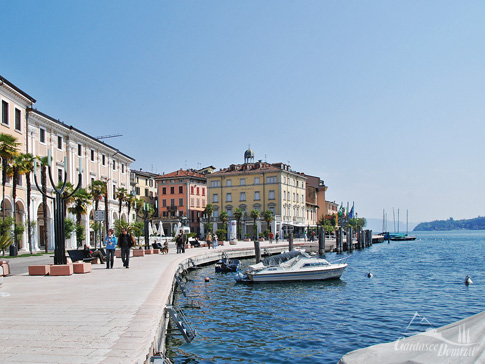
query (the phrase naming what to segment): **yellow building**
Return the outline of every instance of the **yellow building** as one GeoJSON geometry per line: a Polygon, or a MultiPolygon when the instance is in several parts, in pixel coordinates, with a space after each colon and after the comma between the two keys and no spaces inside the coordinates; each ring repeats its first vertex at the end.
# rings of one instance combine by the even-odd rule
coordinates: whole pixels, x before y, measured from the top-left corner
{"type": "MultiPolygon", "coordinates": [[[[303,174],[292,171],[289,165],[281,163],[254,162],[254,153],[250,149],[245,152],[245,162],[241,164],[234,164],[229,167],[207,175],[209,199],[208,203],[214,206],[213,222],[218,223],[221,211],[226,211],[232,221],[235,208],[240,208],[246,213],[242,225],[243,229],[242,235],[254,236],[252,229],[253,220],[250,216],[251,210],[257,210],[262,213],[268,210],[273,212],[275,219],[270,224],[272,233],[278,233],[280,237],[285,237],[290,231],[297,237],[303,237],[303,233],[306,226],[306,178],[303,174]]],[[[261,217],[257,222],[258,234],[270,228],[261,217]]]]}

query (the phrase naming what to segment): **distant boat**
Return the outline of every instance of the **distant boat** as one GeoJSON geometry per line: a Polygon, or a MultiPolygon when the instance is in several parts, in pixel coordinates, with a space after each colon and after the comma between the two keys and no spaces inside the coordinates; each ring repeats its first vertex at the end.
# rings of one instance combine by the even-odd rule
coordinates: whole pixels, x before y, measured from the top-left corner
{"type": "Polygon", "coordinates": [[[399,232],[396,234],[391,234],[387,233],[388,235],[386,238],[386,239],[394,241],[412,241],[416,240],[416,237],[414,236],[409,236],[408,233],[408,212],[407,210],[406,221],[406,234],[400,233],[399,232]]]}

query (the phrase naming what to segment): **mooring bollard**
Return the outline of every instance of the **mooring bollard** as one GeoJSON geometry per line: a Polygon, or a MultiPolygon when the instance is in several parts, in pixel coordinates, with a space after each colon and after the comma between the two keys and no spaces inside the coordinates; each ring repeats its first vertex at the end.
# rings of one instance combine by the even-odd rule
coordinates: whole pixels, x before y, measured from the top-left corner
{"type": "Polygon", "coordinates": [[[293,249],[293,233],[290,233],[289,236],[289,251],[292,251],[293,249]]]}
{"type": "Polygon", "coordinates": [[[254,241],[255,252],[256,262],[257,263],[259,263],[261,261],[261,257],[260,242],[258,241],[254,241]]]}
{"type": "Polygon", "coordinates": [[[321,227],[319,233],[319,254],[320,256],[324,256],[325,254],[325,231],[324,227],[321,227]]]}

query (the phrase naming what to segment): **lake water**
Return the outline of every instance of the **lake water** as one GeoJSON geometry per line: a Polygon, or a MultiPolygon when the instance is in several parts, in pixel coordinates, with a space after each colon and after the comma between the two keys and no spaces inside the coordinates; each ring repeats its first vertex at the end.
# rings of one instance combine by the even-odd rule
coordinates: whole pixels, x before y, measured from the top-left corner
{"type": "MultiPolygon", "coordinates": [[[[232,274],[215,274],[213,265],[191,272],[186,286],[201,308],[183,308],[183,312],[197,332],[197,337],[188,345],[179,335],[170,335],[167,344],[167,356],[176,364],[217,363],[336,363],[347,352],[372,345],[396,340],[402,336],[416,312],[436,328],[484,311],[485,281],[485,231],[454,231],[450,232],[417,232],[415,241],[376,244],[361,251],[354,251],[348,261],[349,266],[339,281],[251,284],[235,283],[232,274]],[[475,283],[467,287],[464,283],[466,275],[470,275],[475,283]],[[372,272],[374,278],[368,278],[367,272],[372,272]],[[205,282],[205,277],[210,277],[210,282],[205,282]]],[[[340,259],[347,254],[328,253],[325,257],[330,261],[340,259]]],[[[182,307],[188,300],[177,294],[175,305],[182,307]]],[[[243,260],[244,267],[254,260],[243,260]]],[[[425,330],[413,326],[414,331],[425,330]]]]}

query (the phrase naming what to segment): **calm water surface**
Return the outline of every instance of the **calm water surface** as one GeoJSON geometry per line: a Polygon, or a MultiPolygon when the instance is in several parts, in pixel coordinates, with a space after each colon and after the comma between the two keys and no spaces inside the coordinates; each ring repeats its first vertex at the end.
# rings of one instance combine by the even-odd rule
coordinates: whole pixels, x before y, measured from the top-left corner
{"type": "MultiPolygon", "coordinates": [[[[212,265],[189,273],[190,282],[185,285],[201,308],[183,308],[184,313],[197,332],[197,336],[192,343],[186,344],[180,335],[169,336],[167,353],[173,363],[263,363],[336,363],[347,352],[372,345],[396,340],[401,337],[416,311],[436,328],[484,311],[485,281],[485,231],[453,231],[449,232],[419,232],[417,241],[376,244],[362,251],[354,251],[348,262],[349,266],[339,281],[256,284],[251,285],[235,283],[232,274],[216,274],[212,265]],[[463,283],[468,273],[475,283],[468,287],[463,283]],[[373,272],[374,278],[367,278],[367,272],[373,272]],[[205,277],[210,277],[210,282],[205,282],[205,277]]],[[[182,307],[188,302],[183,296],[177,295],[175,305],[182,307]]],[[[325,255],[328,261],[340,259],[343,255],[332,253],[325,255]]],[[[252,264],[253,260],[244,260],[243,267],[252,264]]]]}

